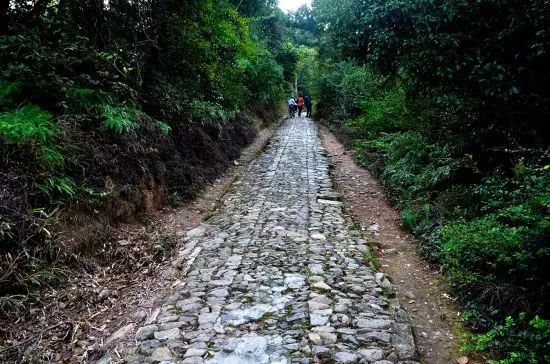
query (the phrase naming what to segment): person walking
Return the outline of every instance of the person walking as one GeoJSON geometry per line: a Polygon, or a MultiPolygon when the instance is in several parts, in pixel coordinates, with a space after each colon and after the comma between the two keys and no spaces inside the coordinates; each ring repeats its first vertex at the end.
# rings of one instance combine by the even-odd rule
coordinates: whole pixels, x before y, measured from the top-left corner
{"type": "Polygon", "coordinates": [[[289,117],[292,118],[294,117],[296,108],[296,102],[294,98],[290,98],[288,101],[288,105],[289,117]]]}
{"type": "Polygon", "coordinates": [[[312,115],[312,100],[308,97],[310,96],[305,96],[304,99],[306,110],[306,117],[311,117],[312,115]]]}
{"type": "Polygon", "coordinates": [[[301,117],[302,112],[304,105],[304,98],[300,95],[297,100],[298,113],[298,117],[301,117]]]}

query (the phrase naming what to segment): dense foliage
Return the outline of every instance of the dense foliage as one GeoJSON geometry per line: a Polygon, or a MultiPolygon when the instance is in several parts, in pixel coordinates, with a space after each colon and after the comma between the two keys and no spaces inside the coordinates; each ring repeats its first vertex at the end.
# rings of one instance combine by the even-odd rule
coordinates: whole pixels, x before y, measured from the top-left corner
{"type": "Polygon", "coordinates": [[[550,200],[550,180],[548,176],[548,120],[550,116],[550,20],[547,1],[458,1],[354,0],[334,1],[316,0],[314,4],[315,17],[322,32],[320,50],[322,72],[319,77],[319,114],[345,137],[356,151],[357,157],[381,177],[403,214],[403,223],[419,237],[422,251],[428,258],[441,264],[450,286],[467,309],[466,317],[475,330],[486,331],[469,349],[490,351],[503,362],[547,362],[549,336],[548,327],[550,294],[549,271],[545,263],[550,257],[548,208],[550,200]]]}
{"type": "Polygon", "coordinates": [[[51,226],[61,209],[79,210],[92,214],[108,213],[111,222],[129,219],[150,209],[149,195],[161,198],[167,188],[176,199],[193,196],[205,181],[212,181],[253,137],[252,113],[264,119],[275,117],[285,84],[284,74],[293,64],[284,58],[284,35],[268,37],[257,24],[272,18],[282,23],[281,15],[272,1],[101,1],[36,1],[2,1],[0,39],[0,310],[23,301],[34,288],[58,280],[55,267],[61,251],[51,226]]]}

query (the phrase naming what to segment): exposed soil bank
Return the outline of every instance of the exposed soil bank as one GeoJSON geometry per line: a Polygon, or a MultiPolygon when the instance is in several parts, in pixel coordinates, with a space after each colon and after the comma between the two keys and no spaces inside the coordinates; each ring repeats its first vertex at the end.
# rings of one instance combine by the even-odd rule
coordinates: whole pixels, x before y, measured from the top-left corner
{"type": "MultiPolygon", "coordinates": [[[[70,271],[65,282],[55,289],[46,289],[42,294],[40,301],[32,304],[23,311],[0,318],[0,362],[85,362],[91,359],[98,359],[114,339],[124,334],[149,314],[157,299],[161,298],[174,282],[174,271],[170,264],[173,253],[187,232],[196,226],[216,209],[219,201],[231,184],[263,149],[278,126],[275,122],[270,127],[259,131],[253,143],[243,150],[239,158],[234,161],[229,169],[212,184],[206,186],[194,200],[185,203],[177,208],[165,208],[150,218],[149,224],[121,224],[108,233],[116,239],[104,242],[103,249],[110,249],[111,262],[70,271]],[[159,251],[166,249],[159,257],[159,251]]],[[[89,229],[100,229],[96,224],[89,229]]]]}
{"type": "Polygon", "coordinates": [[[335,183],[345,199],[347,209],[364,230],[370,231],[373,237],[372,248],[380,263],[382,270],[388,273],[393,280],[403,305],[412,318],[414,333],[424,363],[454,363],[461,355],[459,351],[460,337],[463,330],[459,317],[459,309],[447,292],[435,267],[431,267],[420,255],[413,237],[401,227],[400,215],[391,207],[380,183],[366,170],[358,166],[345,148],[332,133],[322,126],[320,132],[324,144],[333,162],[335,183]]]}

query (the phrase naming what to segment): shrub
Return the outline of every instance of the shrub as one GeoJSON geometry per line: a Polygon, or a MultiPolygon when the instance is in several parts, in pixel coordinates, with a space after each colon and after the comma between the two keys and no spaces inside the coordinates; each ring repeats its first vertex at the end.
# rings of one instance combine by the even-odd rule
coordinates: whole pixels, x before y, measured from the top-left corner
{"type": "Polygon", "coordinates": [[[502,364],[525,363],[531,364],[546,363],[550,362],[550,354],[548,350],[550,343],[550,321],[542,319],[537,315],[528,320],[526,313],[519,313],[517,320],[509,316],[501,323],[494,328],[483,334],[475,335],[471,336],[464,348],[466,351],[485,352],[490,352],[496,360],[490,360],[489,362],[495,364],[502,364]]]}
{"type": "Polygon", "coordinates": [[[397,207],[403,210],[403,223],[418,236],[422,253],[430,259],[441,263],[454,293],[469,311],[469,320],[474,329],[486,331],[498,325],[478,348],[490,351],[504,363],[521,362],[547,362],[548,358],[530,352],[542,352],[543,345],[548,345],[548,332],[543,330],[537,343],[532,340],[533,327],[518,321],[517,326],[525,327],[514,332],[515,321],[502,329],[500,322],[508,316],[515,317],[524,310],[531,319],[538,315],[537,325],[546,327],[549,313],[549,270],[544,263],[549,257],[549,221],[550,191],[548,173],[548,143],[546,122],[550,114],[549,73],[550,42],[546,4],[542,1],[529,2],[514,0],[479,2],[457,1],[349,0],[343,1],[317,0],[314,7],[316,18],[325,36],[321,38],[326,74],[319,78],[320,99],[324,102],[322,116],[352,144],[360,162],[380,176],[397,207]],[[359,107],[348,107],[343,90],[345,76],[357,71],[361,67],[369,79],[358,85],[359,107]],[[353,68],[344,68],[340,59],[348,59],[353,68]]]}
{"type": "MultiPolygon", "coordinates": [[[[469,222],[460,220],[446,224],[441,230],[442,247],[441,261],[446,271],[447,279],[466,305],[498,318],[507,313],[526,311],[534,312],[541,310],[548,295],[548,284],[545,280],[544,262],[550,257],[550,250],[544,241],[533,235],[528,226],[512,226],[499,222],[498,214],[491,214],[469,222]]],[[[540,224],[548,226],[548,219],[543,219],[540,224]]]]}

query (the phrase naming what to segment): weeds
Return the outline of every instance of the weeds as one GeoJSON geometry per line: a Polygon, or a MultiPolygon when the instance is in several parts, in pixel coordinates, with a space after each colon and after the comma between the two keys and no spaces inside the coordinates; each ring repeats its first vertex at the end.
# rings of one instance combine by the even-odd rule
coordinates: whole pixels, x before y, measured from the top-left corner
{"type": "Polygon", "coordinates": [[[177,245],[177,239],[174,234],[160,233],[154,233],[151,237],[151,243],[156,259],[161,259],[171,254],[177,245]]]}
{"type": "Polygon", "coordinates": [[[381,267],[380,263],[377,258],[372,251],[371,251],[367,249],[362,252],[363,259],[365,263],[366,264],[371,265],[377,269],[380,269],[381,267]]]}

